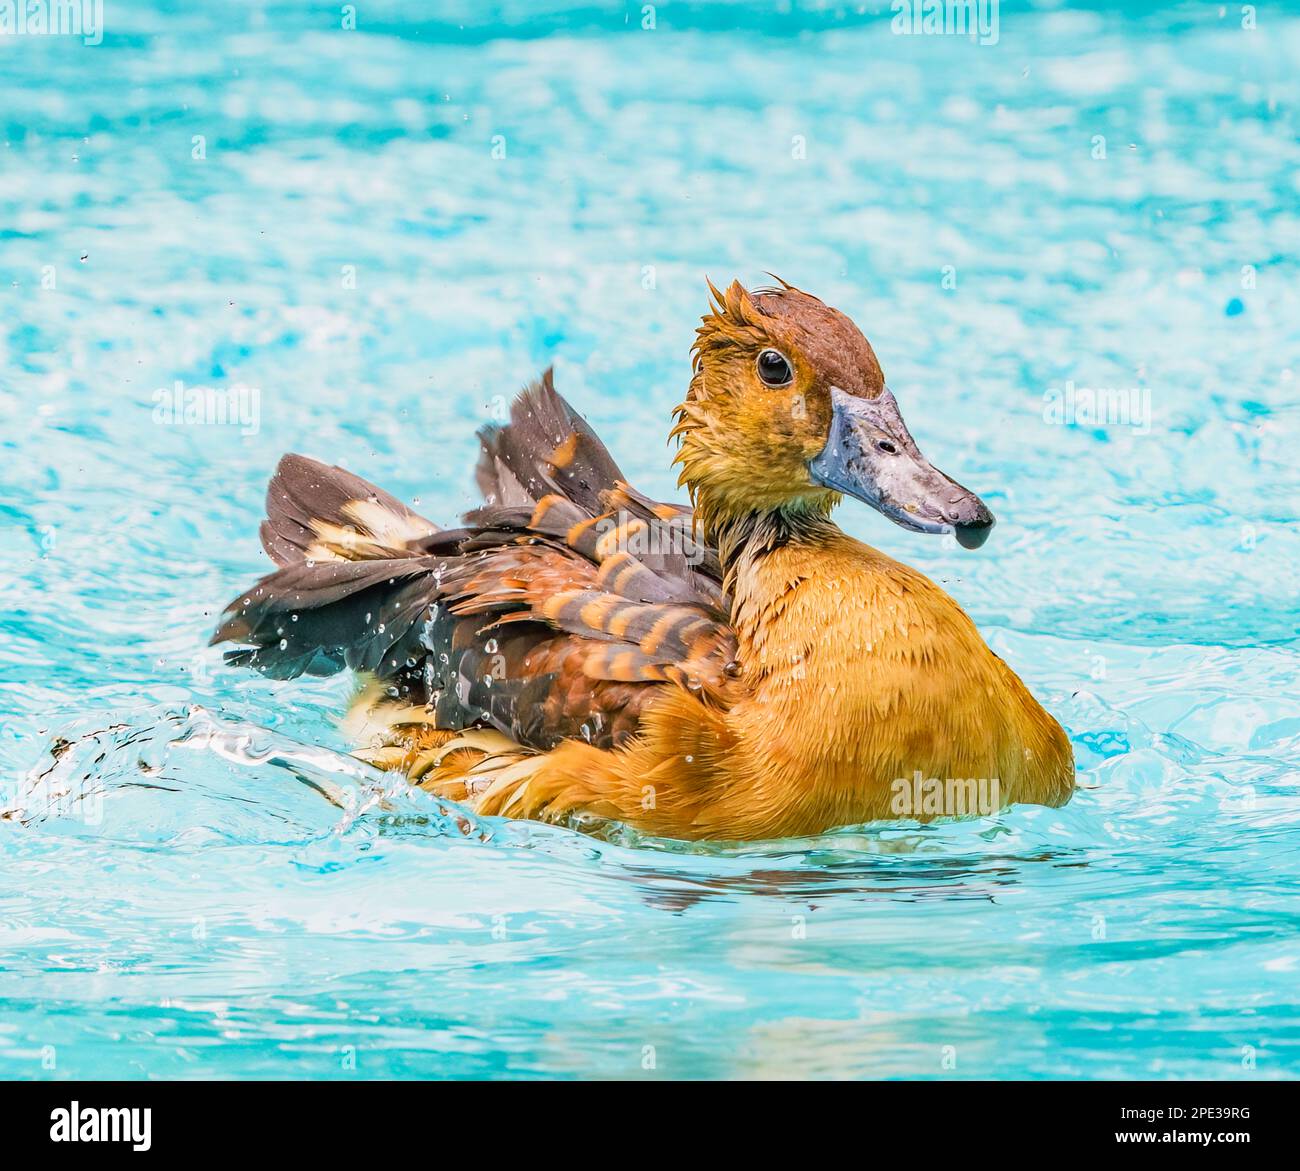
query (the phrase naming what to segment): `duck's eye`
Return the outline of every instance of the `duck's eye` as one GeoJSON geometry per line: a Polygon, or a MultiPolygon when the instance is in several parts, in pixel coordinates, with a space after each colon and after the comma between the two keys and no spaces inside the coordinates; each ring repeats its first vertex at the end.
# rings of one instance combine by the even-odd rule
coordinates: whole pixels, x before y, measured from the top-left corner
{"type": "Polygon", "coordinates": [[[888,454],[897,454],[898,449],[894,443],[885,439],[877,440],[876,446],[879,451],[888,454]]]}
{"type": "Polygon", "coordinates": [[[791,364],[782,354],[773,349],[766,349],[759,354],[756,365],[759,376],[764,384],[771,387],[777,387],[785,385],[792,381],[794,376],[791,364]]]}

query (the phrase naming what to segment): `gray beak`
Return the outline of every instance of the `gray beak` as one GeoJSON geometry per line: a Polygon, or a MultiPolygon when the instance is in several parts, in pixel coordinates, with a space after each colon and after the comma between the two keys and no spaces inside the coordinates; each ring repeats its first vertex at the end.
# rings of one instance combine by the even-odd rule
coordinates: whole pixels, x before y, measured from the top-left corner
{"type": "Polygon", "coordinates": [[[983,544],[995,522],[993,515],[980,498],[935,468],[920,452],[905,425],[893,394],[886,388],[875,400],[854,396],[837,387],[831,387],[832,418],[827,445],[809,466],[813,482],[863,501],[908,530],[933,533],[954,532],[962,547],[973,550],[983,544]]]}

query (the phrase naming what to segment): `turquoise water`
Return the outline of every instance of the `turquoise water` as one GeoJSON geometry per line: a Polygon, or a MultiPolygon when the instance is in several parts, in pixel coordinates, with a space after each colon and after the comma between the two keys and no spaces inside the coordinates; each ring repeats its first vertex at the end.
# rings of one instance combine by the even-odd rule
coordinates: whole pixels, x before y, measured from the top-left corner
{"type": "Polygon", "coordinates": [[[888,7],[662,3],[648,31],[639,5],[551,4],[365,4],[348,32],[334,3],[206,6],[110,0],[103,43],[0,36],[0,588],[0,805],[0,1077],[724,1076],[1281,1078],[1300,1074],[1300,706],[1297,629],[1300,240],[1300,10],[1263,5],[1251,32],[1234,5],[1053,10],[1002,4],[998,44],[891,33],[888,7]],[[266,478],[286,449],[345,464],[446,521],[471,503],[472,431],[547,362],[644,491],[675,496],[663,435],[684,386],[706,276],[765,283],[769,269],[850,312],[872,340],[922,448],[990,502],[1000,526],[978,554],[900,531],[857,504],[841,510],[845,527],[941,580],[1073,736],[1082,788],[1072,805],[938,826],[882,825],[730,850],[590,839],[562,829],[469,819],[349,763],[334,721],[348,694],[344,679],[279,684],[227,670],[205,645],[217,611],[265,567],[256,536],[266,478]],[[245,389],[248,426],[168,423],[154,394],[176,384],[245,389]],[[1077,389],[1131,388],[1133,413],[1092,419],[1077,389]]]}

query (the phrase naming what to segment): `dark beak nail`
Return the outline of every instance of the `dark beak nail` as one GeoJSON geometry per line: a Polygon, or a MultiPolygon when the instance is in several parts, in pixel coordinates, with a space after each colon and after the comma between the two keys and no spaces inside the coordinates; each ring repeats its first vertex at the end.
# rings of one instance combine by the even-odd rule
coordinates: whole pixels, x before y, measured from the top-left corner
{"type": "Polygon", "coordinates": [[[995,523],[992,515],[988,514],[969,523],[959,524],[954,525],[954,532],[959,545],[968,550],[973,550],[982,546],[987,539],[995,523]]]}

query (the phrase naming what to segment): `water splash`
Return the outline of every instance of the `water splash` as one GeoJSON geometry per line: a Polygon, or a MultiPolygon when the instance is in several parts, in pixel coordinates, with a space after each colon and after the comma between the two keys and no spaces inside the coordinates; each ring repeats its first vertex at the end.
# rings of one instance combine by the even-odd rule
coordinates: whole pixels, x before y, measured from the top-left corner
{"type": "Polygon", "coordinates": [[[402,777],[378,770],[346,754],[299,742],[281,734],[246,722],[223,719],[195,704],[183,712],[140,713],[114,720],[100,718],[53,740],[46,759],[28,772],[10,806],[0,810],[0,819],[31,826],[54,821],[64,830],[78,825],[97,837],[165,842],[197,831],[239,840],[261,840],[268,834],[279,836],[347,835],[363,817],[418,818],[427,831],[485,839],[490,833],[468,810],[409,786],[402,777]]]}

